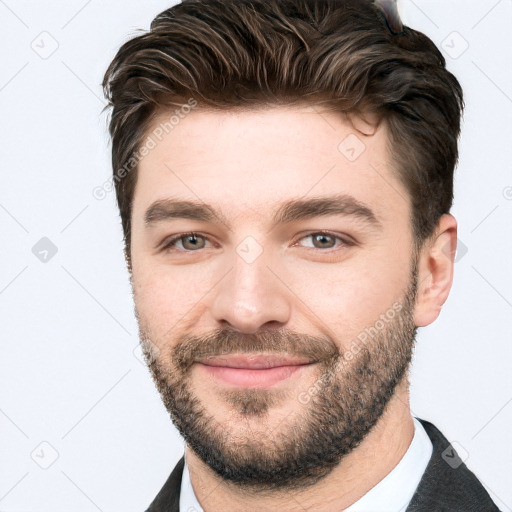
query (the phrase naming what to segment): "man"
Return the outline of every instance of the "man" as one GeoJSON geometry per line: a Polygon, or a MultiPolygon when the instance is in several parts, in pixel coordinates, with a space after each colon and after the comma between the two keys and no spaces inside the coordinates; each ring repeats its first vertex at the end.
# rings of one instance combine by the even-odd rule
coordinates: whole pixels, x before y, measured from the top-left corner
{"type": "Polygon", "coordinates": [[[410,415],[408,374],[417,328],[431,324],[438,316],[452,285],[457,224],[450,212],[463,98],[458,80],[446,70],[443,56],[427,36],[402,25],[393,2],[374,3],[366,0],[187,0],[157,15],[149,32],[124,43],[106,72],[103,85],[113,110],[110,127],[115,185],[125,238],[125,250],[144,355],[167,411],[186,442],[186,452],[147,511],[464,511],[498,511],[485,489],[434,424],[410,415]]]}

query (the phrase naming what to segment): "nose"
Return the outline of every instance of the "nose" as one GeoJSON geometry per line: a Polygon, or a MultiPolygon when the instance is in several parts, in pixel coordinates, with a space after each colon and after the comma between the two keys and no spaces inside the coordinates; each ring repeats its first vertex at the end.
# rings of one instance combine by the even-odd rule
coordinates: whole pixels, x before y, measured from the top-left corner
{"type": "Polygon", "coordinates": [[[241,332],[251,334],[263,329],[274,328],[280,328],[289,321],[291,310],[291,293],[279,278],[279,271],[276,265],[270,265],[263,252],[255,261],[249,262],[235,253],[233,259],[233,267],[215,288],[215,294],[212,298],[213,302],[211,311],[215,321],[224,327],[227,325],[241,332]]]}

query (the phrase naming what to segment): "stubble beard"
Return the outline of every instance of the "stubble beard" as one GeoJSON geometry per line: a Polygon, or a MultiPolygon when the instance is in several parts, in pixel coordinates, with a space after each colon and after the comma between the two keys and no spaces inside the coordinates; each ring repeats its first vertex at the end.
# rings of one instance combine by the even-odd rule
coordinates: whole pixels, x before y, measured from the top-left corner
{"type": "Polygon", "coordinates": [[[351,452],[359,445],[377,423],[400,383],[406,378],[413,351],[417,329],[414,324],[413,315],[417,284],[417,268],[414,264],[409,285],[400,303],[402,307],[380,331],[365,343],[360,343],[350,352],[342,352],[332,340],[277,330],[245,335],[231,329],[221,329],[204,336],[184,336],[169,353],[156,357],[151,347],[166,346],[152,341],[149,330],[137,315],[143,352],[152,377],[175,426],[196,455],[223,479],[253,493],[306,488],[324,478],[351,452]],[[318,361],[318,379],[304,384],[298,389],[281,390],[241,388],[219,392],[217,396],[229,407],[237,421],[232,424],[224,418],[217,418],[195,393],[190,373],[194,361],[201,358],[235,352],[273,352],[305,356],[318,361]],[[275,406],[286,404],[289,399],[298,404],[287,417],[271,430],[265,426],[275,406]]]}

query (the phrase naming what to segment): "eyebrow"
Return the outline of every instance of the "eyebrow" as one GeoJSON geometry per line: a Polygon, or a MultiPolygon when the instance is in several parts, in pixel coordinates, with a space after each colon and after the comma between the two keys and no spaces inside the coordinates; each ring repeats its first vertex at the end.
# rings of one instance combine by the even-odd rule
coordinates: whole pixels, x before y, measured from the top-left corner
{"type": "MultiPolygon", "coordinates": [[[[337,194],[339,195],[316,197],[305,199],[292,199],[283,203],[273,212],[272,219],[274,225],[290,223],[294,221],[329,215],[353,216],[376,228],[382,228],[382,225],[370,207],[351,196],[346,194],[337,194]]],[[[152,227],[163,221],[180,218],[200,221],[221,223],[229,227],[229,223],[224,215],[208,204],[200,201],[173,199],[169,198],[155,201],[146,211],[144,218],[146,227],[152,227]]]]}

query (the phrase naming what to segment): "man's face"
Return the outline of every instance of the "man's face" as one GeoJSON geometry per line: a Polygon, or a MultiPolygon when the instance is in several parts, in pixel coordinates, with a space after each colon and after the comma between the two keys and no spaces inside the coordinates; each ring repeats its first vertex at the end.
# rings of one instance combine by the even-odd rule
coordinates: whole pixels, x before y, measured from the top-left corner
{"type": "Polygon", "coordinates": [[[408,194],[391,171],[386,148],[386,129],[384,123],[370,136],[361,135],[344,117],[309,107],[279,108],[256,112],[190,112],[170,132],[157,131],[161,139],[140,163],[132,213],[132,284],[143,349],[158,390],[179,431],[197,455],[224,478],[256,489],[307,486],[327,474],[362,441],[381,416],[399,383],[404,382],[416,331],[413,319],[416,286],[408,194]],[[205,211],[164,201],[196,202],[205,211]],[[320,204],[319,198],[341,200],[336,204],[320,204]],[[289,205],[296,200],[303,202],[297,209],[289,205]]]}

